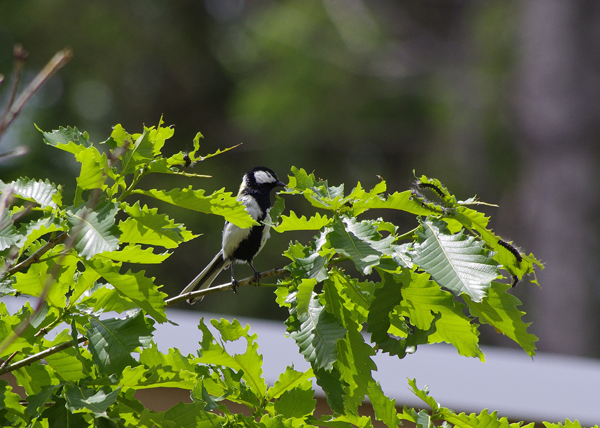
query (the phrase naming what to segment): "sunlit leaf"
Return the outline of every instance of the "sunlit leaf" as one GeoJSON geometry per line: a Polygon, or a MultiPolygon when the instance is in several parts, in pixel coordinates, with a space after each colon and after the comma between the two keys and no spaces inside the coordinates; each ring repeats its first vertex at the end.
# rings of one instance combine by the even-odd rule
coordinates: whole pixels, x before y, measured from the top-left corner
{"type": "Polygon", "coordinates": [[[120,232],[115,223],[115,217],[119,209],[119,205],[114,202],[107,202],[101,201],[92,210],[84,205],[78,207],[67,211],[68,222],[70,227],[69,236],[75,239],[74,247],[80,256],[89,259],[95,255],[107,251],[113,251],[118,248],[120,232]]]}
{"type": "Polygon", "coordinates": [[[439,221],[423,220],[417,232],[419,242],[414,245],[415,251],[411,254],[414,263],[431,275],[438,284],[449,289],[457,296],[465,292],[473,301],[480,302],[483,298],[492,281],[499,276],[497,262],[493,259],[491,254],[483,248],[483,243],[475,240],[472,236],[467,237],[461,232],[451,235],[445,228],[445,224],[439,221]]]}

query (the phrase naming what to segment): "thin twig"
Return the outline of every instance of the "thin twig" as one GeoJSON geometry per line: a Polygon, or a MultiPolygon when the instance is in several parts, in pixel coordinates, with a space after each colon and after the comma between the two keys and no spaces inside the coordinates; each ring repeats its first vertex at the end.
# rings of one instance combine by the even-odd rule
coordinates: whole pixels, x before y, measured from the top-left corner
{"type": "Polygon", "coordinates": [[[32,264],[38,262],[41,257],[42,256],[54,247],[65,240],[68,236],[66,232],[61,234],[57,237],[49,240],[46,244],[41,247],[34,253],[29,257],[20,263],[14,266],[6,271],[7,275],[8,276],[12,275],[25,269],[32,264]]]}
{"type": "Polygon", "coordinates": [[[5,131],[18,115],[24,106],[48,79],[57,71],[70,61],[73,55],[71,49],[64,49],[64,50],[57,52],[54,56],[36,76],[33,80],[23,91],[5,113],[0,122],[0,138],[5,131]]]}
{"type": "MultiPolygon", "coordinates": [[[[232,282],[227,283],[200,290],[190,292],[173,297],[165,300],[165,306],[171,306],[191,298],[194,298],[228,290],[232,288],[232,282]]],[[[259,273],[259,280],[270,277],[277,276],[290,273],[287,269],[281,268],[275,268],[268,271],[259,273]]],[[[248,285],[253,283],[258,286],[262,286],[262,284],[256,284],[256,277],[253,275],[238,281],[237,287],[248,285]]],[[[273,286],[269,284],[268,286],[273,286]]]]}
{"type": "MultiPolygon", "coordinates": [[[[29,365],[46,357],[53,354],[69,348],[75,345],[74,340],[70,340],[59,344],[47,349],[36,354],[32,355],[9,366],[4,367],[0,368],[0,375],[10,372],[25,366],[29,365]]],[[[87,338],[83,336],[77,339],[77,343],[81,343],[87,340],[87,338]]]]}

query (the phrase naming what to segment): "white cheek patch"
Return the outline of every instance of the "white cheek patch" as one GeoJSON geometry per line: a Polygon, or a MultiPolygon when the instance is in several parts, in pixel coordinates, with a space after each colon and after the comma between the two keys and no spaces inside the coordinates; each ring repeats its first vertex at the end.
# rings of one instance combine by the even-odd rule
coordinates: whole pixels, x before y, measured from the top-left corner
{"type": "Polygon", "coordinates": [[[274,177],[269,173],[265,171],[256,171],[254,174],[255,179],[257,183],[258,184],[273,183],[276,181],[274,177]]]}

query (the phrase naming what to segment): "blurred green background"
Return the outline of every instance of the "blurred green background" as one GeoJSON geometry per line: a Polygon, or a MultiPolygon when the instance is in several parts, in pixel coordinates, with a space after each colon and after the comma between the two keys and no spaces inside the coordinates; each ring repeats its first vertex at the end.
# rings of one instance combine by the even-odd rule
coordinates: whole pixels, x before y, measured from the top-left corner
{"type": "MultiPolygon", "coordinates": [[[[30,80],[55,52],[67,46],[74,50],[74,59],[48,82],[2,139],[0,152],[20,144],[29,147],[28,155],[0,164],[0,178],[5,181],[22,176],[45,178],[72,187],[78,169],[73,159],[44,145],[34,123],[44,131],[72,125],[89,132],[94,142],[104,141],[118,122],[132,133],[158,123],[160,117],[177,129],[166,150],[168,155],[191,147],[194,134],[202,131],[201,152],[205,154],[243,142],[239,148],[196,166],[194,172],[213,175],[212,179],[181,179],[168,176],[142,182],[148,188],[193,187],[236,191],[243,172],[256,165],[270,166],[283,180],[292,165],[302,167],[333,184],[346,183],[349,189],[359,181],[369,189],[383,177],[391,191],[408,189],[416,173],[440,178],[461,200],[477,194],[482,200],[500,204],[500,209],[487,208],[496,231],[548,264],[538,275],[541,289],[522,281],[513,292],[522,300],[540,350],[591,356],[599,356],[598,211],[598,128],[600,112],[600,3],[580,0],[484,0],[292,0],[288,1],[246,0],[99,0],[84,2],[69,0],[0,0],[0,71],[10,80],[13,44],[21,43],[30,54],[23,79],[30,80]]],[[[182,246],[166,263],[148,270],[169,295],[175,295],[220,249],[221,220],[162,206],[169,215],[203,236],[182,246]]],[[[276,306],[272,288],[244,287],[236,294],[228,293],[208,297],[192,310],[281,319],[287,314],[276,306]]],[[[254,264],[260,271],[286,264],[281,254],[291,240],[307,238],[275,234],[254,264]]],[[[380,213],[408,230],[415,220],[394,213],[380,213]]],[[[483,343],[508,345],[497,333],[483,331],[483,343]]],[[[288,207],[302,212],[307,206],[288,197],[288,207]]],[[[240,278],[252,272],[242,265],[235,270],[240,278]]],[[[6,100],[9,83],[4,82],[1,101],[6,100]]]]}

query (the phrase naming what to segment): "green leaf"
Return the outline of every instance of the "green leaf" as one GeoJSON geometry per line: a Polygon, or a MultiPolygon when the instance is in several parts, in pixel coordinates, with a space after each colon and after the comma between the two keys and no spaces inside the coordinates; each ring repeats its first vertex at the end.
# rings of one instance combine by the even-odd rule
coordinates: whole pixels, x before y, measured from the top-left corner
{"type": "Polygon", "coordinates": [[[401,276],[403,285],[401,290],[403,299],[397,309],[401,308],[401,314],[409,318],[412,324],[419,329],[426,331],[430,329],[433,323],[436,330],[428,336],[428,343],[446,342],[455,346],[460,355],[478,358],[484,362],[484,356],[478,345],[478,333],[476,327],[463,312],[465,306],[453,300],[452,294],[440,289],[438,285],[427,279],[426,275],[416,273],[405,270],[401,276]]]}
{"type": "Polygon", "coordinates": [[[160,254],[155,254],[152,248],[148,248],[142,249],[142,247],[138,245],[128,245],[121,249],[122,250],[99,253],[97,257],[103,257],[119,262],[134,263],[153,264],[157,264],[161,263],[169,257],[172,253],[167,252],[160,254]]]}
{"type": "Polygon", "coordinates": [[[8,209],[0,209],[0,251],[4,250],[13,246],[17,244],[22,238],[22,236],[18,234],[16,227],[14,225],[12,217],[8,209]]]}
{"type": "Polygon", "coordinates": [[[401,289],[401,285],[396,281],[395,277],[387,273],[382,273],[382,284],[374,293],[374,298],[371,304],[368,319],[368,324],[367,331],[371,333],[371,342],[376,344],[381,350],[392,355],[397,355],[401,358],[405,357],[406,347],[406,341],[402,341],[392,337],[388,333],[390,326],[390,314],[396,305],[400,303],[402,298],[401,289]]]}
{"type": "Polygon", "coordinates": [[[216,320],[211,320],[212,325],[220,332],[223,339],[229,341],[237,340],[240,338],[245,338],[247,344],[245,353],[232,355],[227,352],[223,346],[216,341],[201,318],[199,328],[203,332],[202,347],[202,351],[198,361],[207,364],[215,364],[243,371],[242,377],[246,382],[254,393],[261,397],[266,395],[267,386],[263,377],[262,362],[262,355],[258,354],[258,345],[256,342],[256,334],[252,335],[249,334],[250,325],[242,328],[238,321],[234,319],[231,323],[226,319],[216,320]]]}
{"type": "Polygon", "coordinates": [[[65,396],[67,404],[67,408],[72,411],[87,409],[96,414],[100,414],[106,411],[115,401],[120,391],[120,387],[107,393],[106,389],[95,390],[90,388],[82,388],[72,383],[68,383],[65,387],[65,396]]]}
{"type": "Polygon", "coordinates": [[[25,422],[29,422],[28,411],[26,414],[26,408],[20,404],[21,398],[18,394],[12,392],[12,387],[8,385],[7,381],[3,379],[0,379],[0,421],[2,421],[4,415],[9,415],[20,418],[25,422]]]}
{"type": "Polygon", "coordinates": [[[58,396],[54,405],[44,411],[40,416],[48,421],[48,426],[53,427],[84,428],[89,428],[89,424],[85,419],[81,413],[72,413],[67,407],[67,403],[65,399],[58,396]]]}
{"type": "Polygon", "coordinates": [[[42,132],[44,138],[44,142],[49,145],[73,154],[76,154],[85,149],[91,146],[87,132],[82,133],[75,127],[71,128],[71,127],[64,128],[59,126],[59,130],[55,130],[51,132],[42,132]]]}
{"type": "Polygon", "coordinates": [[[333,411],[340,414],[345,414],[344,399],[343,400],[344,390],[349,386],[341,379],[341,374],[337,368],[333,367],[333,369],[329,371],[324,369],[320,369],[314,370],[317,384],[322,388],[325,393],[328,404],[333,411]]]}
{"type": "Polygon", "coordinates": [[[339,322],[337,318],[325,311],[317,296],[313,293],[306,310],[302,311],[298,308],[297,317],[300,323],[299,330],[293,331],[289,334],[296,342],[306,360],[311,363],[314,369],[320,369],[331,370],[335,361],[337,360],[337,341],[346,335],[346,330],[339,322]]]}
{"type": "Polygon", "coordinates": [[[149,346],[154,328],[144,317],[143,312],[139,311],[132,316],[122,319],[113,319],[101,320],[93,315],[90,320],[86,335],[89,341],[89,350],[92,355],[94,363],[99,367],[101,373],[110,374],[122,372],[125,367],[138,365],[130,354],[138,347],[149,346]]]}
{"type": "Polygon", "coordinates": [[[142,208],[138,201],[132,206],[125,205],[124,210],[129,216],[129,218],[119,223],[119,228],[121,232],[120,241],[122,243],[141,244],[155,246],[159,245],[168,248],[176,248],[180,243],[188,241],[198,236],[190,232],[181,224],[176,223],[164,214],[158,214],[158,208],[148,208],[145,204],[142,208]]]}
{"type": "Polygon", "coordinates": [[[20,198],[21,199],[34,202],[45,208],[46,207],[57,208],[58,206],[54,199],[60,200],[60,188],[56,185],[52,183],[47,179],[44,181],[31,179],[24,177],[26,178],[20,178],[13,182],[6,184],[0,180],[0,193],[4,193],[11,190],[11,194],[20,198]]]}
{"type": "Polygon", "coordinates": [[[124,274],[119,272],[119,267],[108,260],[103,260],[96,258],[85,264],[85,266],[95,271],[99,274],[117,290],[121,295],[134,302],[143,310],[157,321],[161,323],[167,321],[164,310],[166,294],[159,291],[158,287],[154,283],[154,278],[149,278],[145,277],[145,271],[132,273],[131,270],[124,274]]]}
{"type": "Polygon", "coordinates": [[[284,392],[274,404],[274,408],[277,414],[280,414],[287,418],[302,418],[313,413],[316,407],[317,400],[314,397],[314,391],[310,388],[295,387],[284,392]]]}
{"type": "Polygon", "coordinates": [[[164,420],[167,422],[173,422],[175,427],[188,428],[212,428],[225,425],[226,418],[222,416],[204,411],[205,404],[201,402],[195,403],[179,403],[164,413],[164,420]]]}
{"type": "Polygon", "coordinates": [[[413,262],[432,276],[439,285],[448,288],[457,296],[464,293],[474,301],[479,302],[484,298],[491,282],[499,276],[497,264],[489,252],[484,249],[482,242],[476,241],[474,237],[464,235],[462,231],[456,234],[449,234],[444,222],[424,220],[417,231],[418,241],[414,246],[414,250],[411,254],[413,262]]]}
{"type": "Polygon", "coordinates": [[[30,222],[21,226],[19,231],[23,238],[19,243],[19,255],[20,257],[31,244],[46,234],[59,231],[67,231],[67,226],[60,219],[52,215],[52,216],[30,221],[30,222]]]}
{"type": "Polygon", "coordinates": [[[429,390],[426,385],[422,390],[417,387],[415,379],[408,379],[410,388],[413,393],[430,407],[434,412],[438,410],[440,406],[429,394],[429,390]]]}
{"type": "Polygon", "coordinates": [[[226,192],[222,189],[214,192],[211,195],[205,196],[205,189],[193,190],[191,186],[185,189],[173,189],[167,192],[155,189],[149,190],[134,189],[133,193],[141,194],[184,208],[209,214],[213,214],[222,216],[228,221],[242,228],[247,228],[257,224],[247,212],[244,205],[231,195],[231,192],[226,192]]]}
{"type": "Polygon", "coordinates": [[[466,207],[462,206],[457,208],[452,218],[461,223],[464,227],[477,233],[481,238],[496,254],[494,257],[511,275],[515,275],[520,278],[527,274],[534,273],[534,267],[537,266],[543,269],[543,264],[532,255],[520,254],[522,260],[518,261],[514,254],[505,247],[499,244],[501,238],[494,234],[492,230],[488,228],[489,217],[482,213],[466,207]]]}
{"type": "Polygon", "coordinates": [[[106,154],[101,154],[93,145],[87,148],[78,152],[75,156],[77,161],[81,163],[81,167],[80,174],[77,178],[77,187],[82,190],[97,189],[105,189],[106,187],[104,183],[107,177],[106,171],[108,168],[108,160],[106,154]]]}
{"type": "Polygon", "coordinates": [[[288,366],[285,372],[280,374],[278,379],[271,388],[268,389],[268,398],[271,399],[278,398],[283,393],[298,386],[311,386],[310,378],[314,376],[312,369],[309,369],[305,372],[296,371],[292,366],[288,366]]]}
{"type": "Polygon", "coordinates": [[[132,145],[128,145],[126,150],[122,157],[122,168],[121,175],[133,173],[137,166],[148,163],[154,159],[154,144],[150,139],[149,131],[152,129],[144,127],[144,132],[141,134],[133,134],[129,137],[136,141],[132,145]]]}
{"type": "Polygon", "coordinates": [[[523,322],[522,316],[526,314],[517,308],[522,303],[519,299],[507,292],[511,287],[506,284],[493,282],[491,287],[488,291],[488,295],[484,298],[482,302],[475,302],[466,298],[466,302],[472,315],[477,316],[482,323],[489,324],[516,342],[531,356],[535,356],[535,343],[538,339],[536,336],[527,332],[527,327],[531,324],[523,322]]]}
{"type": "Polygon", "coordinates": [[[77,355],[77,350],[74,348],[68,348],[60,352],[49,355],[45,359],[48,364],[54,371],[59,378],[68,381],[77,381],[87,376],[86,370],[77,355]]]}
{"type": "Polygon", "coordinates": [[[343,222],[339,221],[333,222],[332,231],[327,235],[327,239],[331,247],[341,254],[350,257],[358,269],[365,274],[370,274],[373,267],[378,265],[382,256],[388,252],[393,252],[390,246],[394,238],[392,236],[382,239],[373,222],[367,221],[358,222],[353,218],[348,219],[344,218],[343,222]]]}
{"type": "Polygon", "coordinates": [[[376,419],[383,422],[387,426],[391,428],[396,428],[400,423],[397,414],[396,405],[396,401],[387,397],[383,392],[379,382],[370,382],[368,390],[368,395],[374,411],[376,419]]]}
{"type": "Polygon", "coordinates": [[[84,205],[78,207],[72,210],[67,210],[67,216],[70,229],[69,236],[74,237],[75,241],[74,247],[80,256],[89,259],[95,255],[107,251],[113,251],[118,248],[119,240],[119,230],[115,223],[115,217],[119,209],[119,205],[114,202],[109,202],[101,201],[95,206],[93,210],[84,205]]]}
{"type": "Polygon", "coordinates": [[[280,233],[291,231],[304,230],[319,230],[323,227],[327,226],[330,222],[330,220],[326,215],[322,216],[318,213],[308,219],[304,216],[298,217],[294,211],[290,211],[290,216],[281,215],[281,223],[273,228],[276,231],[280,233]]]}

